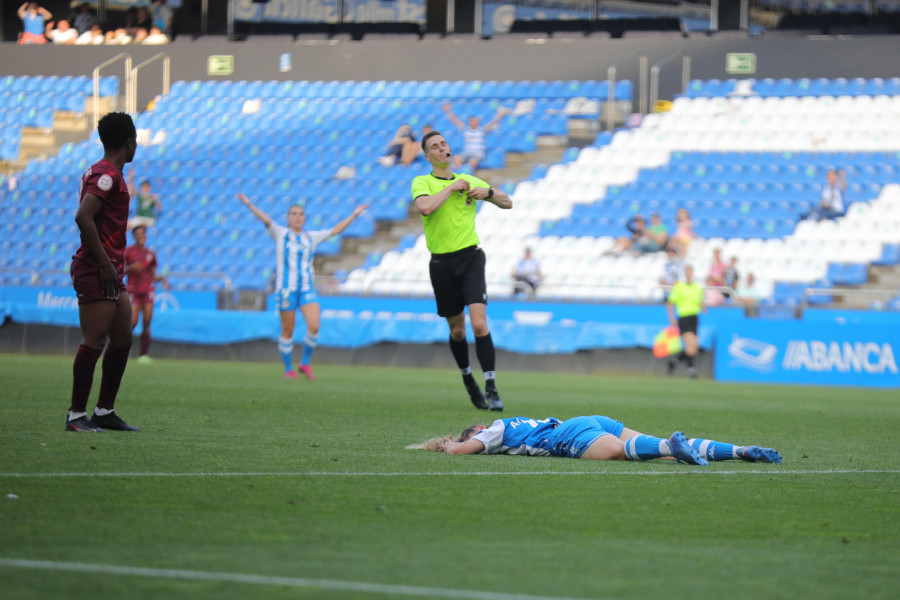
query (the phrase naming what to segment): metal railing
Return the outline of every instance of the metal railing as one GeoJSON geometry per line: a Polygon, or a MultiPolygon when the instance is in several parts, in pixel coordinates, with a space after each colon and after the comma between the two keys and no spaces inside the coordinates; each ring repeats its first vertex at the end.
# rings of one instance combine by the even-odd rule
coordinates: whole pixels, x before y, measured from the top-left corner
{"type": "Polygon", "coordinates": [[[96,130],[100,117],[100,73],[103,68],[121,60],[125,60],[125,75],[124,82],[126,96],[125,105],[127,111],[134,104],[133,99],[130,97],[131,89],[130,81],[132,68],[132,59],[130,55],[126,53],[121,53],[95,67],[92,73],[93,85],[93,129],[96,130]]]}
{"type": "Polygon", "coordinates": [[[881,289],[877,290],[873,289],[831,288],[806,288],[803,292],[801,304],[804,309],[811,304],[810,298],[814,296],[826,296],[831,298],[831,303],[834,304],[834,296],[848,297],[862,299],[869,299],[873,301],[885,300],[885,296],[895,295],[900,294],[899,290],[881,289]]]}
{"type": "MultiPolygon", "coordinates": [[[[614,131],[614,117],[616,104],[615,103],[615,91],[616,77],[619,65],[638,55],[638,51],[632,51],[616,62],[609,66],[607,70],[608,90],[606,113],[606,125],[608,131],[614,131]]],[[[646,55],[640,55],[639,60],[639,104],[642,114],[646,111],[646,88],[644,83],[647,75],[647,67],[648,61],[646,55]]]]}
{"type": "Polygon", "coordinates": [[[1,280],[3,275],[9,275],[20,274],[29,275],[31,285],[37,284],[38,280],[39,274],[32,269],[25,268],[5,267],[0,269],[0,278],[1,280]]]}
{"type": "Polygon", "coordinates": [[[650,71],[650,107],[653,111],[659,98],[659,76],[661,68],[678,57],[682,55],[682,80],[681,91],[683,92],[687,90],[690,80],[691,58],[680,51],[671,54],[655,64],[653,66],[650,71]]]}
{"type": "Polygon", "coordinates": [[[223,273],[194,272],[186,271],[173,271],[171,272],[160,273],[168,279],[176,278],[177,279],[206,279],[216,281],[221,281],[223,284],[223,289],[228,290],[234,289],[232,279],[227,275],[223,273]]]}
{"type": "Polygon", "coordinates": [[[137,106],[138,74],[141,69],[159,60],[163,60],[162,75],[162,95],[168,95],[170,88],[171,57],[165,53],[159,53],[137,65],[130,72],[130,88],[128,94],[131,104],[127,106],[127,111],[131,113],[138,113],[137,106]]]}

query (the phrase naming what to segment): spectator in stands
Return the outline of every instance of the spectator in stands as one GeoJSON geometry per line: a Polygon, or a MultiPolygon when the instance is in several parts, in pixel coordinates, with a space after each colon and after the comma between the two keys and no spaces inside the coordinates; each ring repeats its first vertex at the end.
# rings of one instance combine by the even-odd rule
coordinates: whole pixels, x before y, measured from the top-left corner
{"type": "Polygon", "coordinates": [[[127,277],[127,288],[131,298],[132,312],[132,330],[137,326],[139,317],[143,316],[138,363],[149,363],[153,360],[147,355],[151,339],[150,328],[153,315],[154,303],[154,284],[158,281],[162,282],[166,289],[171,288],[165,276],[156,274],[158,265],[155,252],[146,246],[147,228],[143,225],[139,225],[133,228],[132,233],[134,244],[126,248],[124,253],[125,271],[127,277]]]}
{"type": "Polygon", "coordinates": [[[118,29],[107,31],[105,38],[105,45],[126,45],[131,43],[133,39],[127,32],[126,28],[118,28],[118,29]]]}
{"type": "Polygon", "coordinates": [[[724,286],[730,289],[723,292],[726,298],[730,298],[732,291],[736,289],[740,278],[739,272],[737,266],[738,259],[736,256],[732,256],[729,261],[724,273],[724,286]]]}
{"type": "Polygon", "coordinates": [[[800,219],[806,219],[814,221],[819,221],[828,219],[832,220],[844,215],[845,210],[844,197],[847,186],[845,172],[834,169],[828,169],[826,172],[826,182],[822,189],[819,205],[802,215],[800,219]]]}
{"type": "Polygon", "coordinates": [[[52,14],[46,9],[40,6],[38,2],[26,2],[19,7],[17,13],[19,17],[23,22],[23,31],[20,35],[18,42],[20,44],[46,44],[45,30],[46,26],[52,19],[52,14]]]}
{"type": "Polygon", "coordinates": [[[127,113],[110,113],[101,118],[98,125],[99,136],[104,150],[103,158],[86,170],[80,181],[79,205],[74,219],[80,231],[81,243],[71,262],[70,273],[77,296],[82,339],[74,358],[72,394],[65,430],[76,432],[99,432],[105,429],[134,431],[138,429],[124,422],[115,412],[115,401],[127,363],[132,341],[130,296],[123,282],[128,208],[130,199],[122,171],[125,164],[132,162],[137,148],[137,135],[133,121],[127,113]],[[102,354],[103,358],[99,398],[92,417],[87,417],[87,404],[92,386],[96,364],[102,354]]]}
{"type": "Polygon", "coordinates": [[[627,251],[637,256],[647,253],[661,251],[665,246],[668,236],[667,227],[662,223],[658,214],[654,212],[651,216],[651,223],[650,227],[642,215],[635,215],[627,221],[626,228],[632,233],[630,237],[623,236],[617,239],[613,246],[606,254],[619,255],[627,251]]]}
{"type": "MultiPolygon", "coordinates": [[[[721,248],[714,248],[713,253],[713,259],[710,265],[705,283],[708,288],[720,288],[725,286],[725,274],[728,267],[727,263],[722,259],[721,248]]],[[[719,306],[725,303],[727,296],[723,290],[719,289],[706,289],[706,303],[710,306],[719,306]]]]}
{"type": "Polygon", "coordinates": [[[169,38],[156,27],[155,26],[150,28],[149,34],[141,41],[142,44],[147,45],[161,45],[169,43],[169,38]]]}
{"type": "Polygon", "coordinates": [[[406,167],[411,163],[411,159],[405,162],[403,158],[407,158],[410,152],[409,146],[418,147],[419,145],[412,130],[411,126],[407,124],[403,124],[398,129],[391,140],[389,141],[387,151],[383,156],[379,157],[378,162],[384,166],[390,167],[398,163],[404,164],[406,167]]]}
{"type": "Polygon", "coordinates": [[[524,294],[533,295],[542,278],[539,261],[534,257],[530,248],[525,248],[523,257],[518,262],[512,274],[513,278],[516,282],[514,286],[515,294],[520,295],[524,294]]]}
{"type": "Polygon", "coordinates": [[[105,43],[105,36],[101,27],[97,24],[93,24],[89,30],[83,33],[76,39],[75,44],[78,45],[99,45],[105,43]]]}
{"type": "MultiPolygon", "coordinates": [[[[694,360],[699,351],[699,342],[697,334],[699,325],[699,314],[706,311],[704,303],[704,290],[702,286],[693,280],[693,265],[686,265],[684,271],[684,280],[677,283],[671,291],[667,299],[666,304],[670,325],[678,327],[684,344],[684,350],[678,355],[678,360],[686,363],[689,377],[696,378],[697,372],[694,360]]],[[[675,357],[670,357],[668,363],[668,371],[670,375],[674,373],[676,366],[675,357]]]]}
{"type": "Polygon", "coordinates": [[[287,227],[276,224],[268,215],[252,204],[248,197],[238,193],[237,198],[266,226],[268,234],[276,241],[276,301],[282,329],[277,345],[285,367],[284,378],[297,379],[297,374],[292,365],[293,337],[296,313],[299,308],[306,324],[302,357],[298,370],[311,380],[316,378],[312,371],[309,363],[317,343],[320,320],[320,306],[315,292],[313,263],[315,246],[341,233],[367,208],[368,204],[357,206],[351,215],[329,229],[314,231],[303,231],[306,218],[304,206],[294,205],[289,208],[287,216],[287,227]]]}
{"type": "Polygon", "coordinates": [[[172,29],[174,12],[172,8],[166,4],[166,0],[154,0],[151,5],[152,21],[152,25],[156,27],[171,40],[173,33],[172,29]]]}
{"type": "Polygon", "coordinates": [[[463,148],[462,153],[453,157],[453,168],[459,170],[465,164],[474,172],[486,155],[486,146],[485,135],[492,130],[497,129],[501,120],[511,111],[503,107],[499,108],[497,113],[491,121],[482,126],[479,118],[474,116],[468,119],[468,125],[466,125],[453,113],[451,104],[448,102],[443,105],[443,110],[452,123],[463,135],[463,148]]]}
{"type": "Polygon", "coordinates": [[[137,199],[135,215],[129,222],[129,227],[133,228],[139,226],[151,227],[155,225],[163,209],[159,196],[151,191],[151,183],[147,180],[142,180],[139,190],[135,185],[134,172],[132,168],[129,174],[129,188],[132,198],[137,199]]]}
{"type": "Polygon", "coordinates": [[[676,230],[669,240],[668,244],[675,248],[682,258],[686,256],[689,245],[697,236],[693,229],[693,223],[689,211],[685,208],[679,208],[676,214],[676,230]]]}
{"type": "Polygon", "coordinates": [[[478,200],[490,203],[501,209],[511,209],[514,203],[506,192],[492,188],[488,183],[472,175],[452,172],[452,148],[438,131],[433,131],[423,137],[422,146],[425,158],[433,168],[429,174],[414,177],[411,187],[412,198],[422,217],[427,248],[432,253],[429,268],[439,316],[446,318],[450,333],[449,345],[472,403],[476,408],[503,411],[503,406],[495,382],[495,350],[487,320],[487,290],[485,276],[486,258],[475,229],[475,218],[478,200]],[[484,374],[487,402],[472,374],[469,358],[466,331],[466,307],[475,339],[476,353],[484,374]]]}
{"type": "Polygon", "coordinates": [[[52,23],[48,23],[45,35],[47,39],[56,45],[74,45],[78,37],[77,31],[70,26],[67,20],[59,20],[54,28],[52,23]]]}
{"type": "Polygon", "coordinates": [[[663,273],[658,280],[661,286],[674,286],[679,280],[682,274],[684,267],[684,262],[673,247],[666,247],[667,260],[663,268],[663,273]]]}
{"type": "Polygon", "coordinates": [[[725,285],[725,272],[728,266],[722,258],[721,248],[717,247],[713,249],[713,258],[709,268],[706,280],[706,286],[720,287],[725,285]]]}
{"type": "Polygon", "coordinates": [[[96,23],[96,18],[88,3],[82,3],[79,7],[78,11],[73,21],[73,26],[80,36],[91,30],[96,23]]]}
{"type": "Polygon", "coordinates": [[[735,301],[747,307],[751,307],[757,304],[759,300],[760,294],[756,284],[756,279],[753,272],[748,272],[746,278],[740,280],[735,290],[735,301]]]}
{"type": "Polygon", "coordinates": [[[81,34],[76,40],[75,45],[99,45],[105,43],[105,35],[102,30],[102,28],[97,24],[93,24],[89,30],[81,34]]]}

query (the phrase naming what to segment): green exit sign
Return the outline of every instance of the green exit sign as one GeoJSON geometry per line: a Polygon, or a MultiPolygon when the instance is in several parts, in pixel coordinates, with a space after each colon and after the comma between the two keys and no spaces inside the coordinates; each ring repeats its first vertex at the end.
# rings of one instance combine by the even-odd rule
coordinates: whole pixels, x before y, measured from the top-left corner
{"type": "Polygon", "coordinates": [[[756,53],[726,53],[726,72],[729,74],[752,74],[756,73],[756,53]]]}
{"type": "Polygon", "coordinates": [[[233,74],[234,68],[234,55],[209,55],[207,62],[207,75],[218,75],[227,76],[233,74]]]}

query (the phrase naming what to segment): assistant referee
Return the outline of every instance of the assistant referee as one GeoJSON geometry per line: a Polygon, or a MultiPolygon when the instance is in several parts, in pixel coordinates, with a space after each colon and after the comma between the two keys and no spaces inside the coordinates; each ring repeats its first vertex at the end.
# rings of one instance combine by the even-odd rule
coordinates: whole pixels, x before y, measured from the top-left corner
{"type": "MultiPolygon", "coordinates": [[[[677,358],[686,362],[688,375],[692,378],[697,378],[697,373],[694,360],[699,350],[699,343],[697,334],[699,323],[698,315],[705,310],[704,301],[704,290],[702,286],[693,280],[693,269],[692,265],[686,265],[684,272],[684,281],[679,281],[672,289],[667,299],[667,308],[670,324],[678,327],[684,343],[684,350],[677,358]],[[674,318],[677,310],[678,320],[674,318]]],[[[675,373],[675,360],[670,357],[668,365],[669,374],[675,373]]]]}
{"type": "Polygon", "coordinates": [[[452,151],[442,134],[434,130],[424,136],[421,143],[425,158],[432,166],[431,174],[414,177],[411,188],[412,198],[422,217],[427,246],[432,255],[429,268],[438,314],[447,320],[450,331],[449,345],[473,404],[476,408],[503,411],[503,405],[495,384],[495,351],[486,316],[487,292],[485,276],[485,256],[475,230],[476,201],[483,200],[503,209],[510,209],[514,205],[508,194],[471,175],[453,173],[451,165],[452,151]],[[466,338],[465,311],[467,306],[474,335],[476,354],[484,374],[487,402],[472,374],[466,338]]]}

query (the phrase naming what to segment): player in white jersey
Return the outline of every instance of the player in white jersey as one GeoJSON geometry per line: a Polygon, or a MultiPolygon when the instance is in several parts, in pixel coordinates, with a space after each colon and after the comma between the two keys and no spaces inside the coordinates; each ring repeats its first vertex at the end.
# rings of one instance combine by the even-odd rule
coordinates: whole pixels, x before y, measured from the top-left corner
{"type": "Polygon", "coordinates": [[[254,213],[266,226],[268,234],[276,241],[276,300],[281,322],[281,333],[277,344],[285,367],[285,378],[296,379],[297,374],[292,365],[293,335],[297,308],[301,311],[307,328],[303,341],[303,354],[297,369],[309,379],[316,379],[308,362],[316,346],[320,321],[320,306],[315,292],[313,259],[316,245],[342,232],[367,208],[368,204],[357,206],[351,215],[330,229],[314,231],[302,231],[306,216],[303,206],[294,205],[289,208],[286,227],[274,223],[268,215],[253,205],[247,196],[238,193],[238,199],[254,213]]]}
{"type": "Polygon", "coordinates": [[[654,437],[626,428],[623,423],[608,417],[595,415],[575,417],[564,421],[555,418],[535,419],[520,417],[496,420],[491,426],[475,425],[465,428],[458,437],[448,436],[430,440],[421,445],[409,446],[410,449],[424,449],[452,454],[506,454],[536,456],[551,456],[603,460],[622,460],[643,461],[658,458],[672,458],[684,463],[702,466],[708,465],[708,461],[735,460],[776,463],[783,462],[777,450],[755,446],[741,446],[697,438],[689,440],[682,432],[676,431],[667,439],[654,437]]]}

